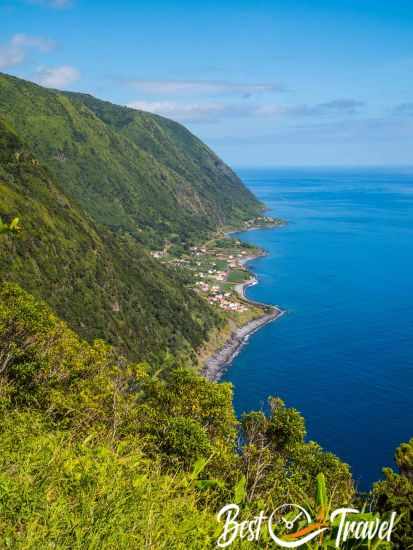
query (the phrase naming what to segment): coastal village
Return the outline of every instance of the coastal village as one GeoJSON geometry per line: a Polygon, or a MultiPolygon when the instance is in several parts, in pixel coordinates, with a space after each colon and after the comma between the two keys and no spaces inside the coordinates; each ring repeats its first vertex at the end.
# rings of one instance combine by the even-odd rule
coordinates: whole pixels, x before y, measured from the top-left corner
{"type": "MultiPolygon", "coordinates": [[[[244,297],[245,288],[256,283],[256,279],[246,267],[247,262],[264,254],[262,250],[232,237],[228,233],[222,232],[212,239],[198,246],[193,246],[178,255],[172,246],[166,246],[163,251],[152,251],[152,256],[164,263],[182,272],[191,287],[211,304],[239,326],[263,314],[265,307],[251,302],[244,297]]],[[[267,216],[261,216],[243,223],[242,230],[279,226],[283,222],[267,216]]]]}
{"type": "MultiPolygon", "coordinates": [[[[224,370],[251,333],[283,314],[282,310],[276,306],[265,305],[246,298],[244,292],[246,288],[257,283],[257,279],[248,269],[246,264],[251,260],[265,254],[263,250],[238,239],[231,229],[227,229],[206,242],[186,248],[177,248],[169,244],[161,251],[153,251],[151,255],[179,272],[190,287],[211,304],[226,321],[224,328],[212,334],[209,340],[198,352],[198,363],[202,373],[211,380],[219,380],[224,370]]],[[[237,231],[278,227],[285,222],[266,216],[262,216],[246,222],[237,231]]]]}

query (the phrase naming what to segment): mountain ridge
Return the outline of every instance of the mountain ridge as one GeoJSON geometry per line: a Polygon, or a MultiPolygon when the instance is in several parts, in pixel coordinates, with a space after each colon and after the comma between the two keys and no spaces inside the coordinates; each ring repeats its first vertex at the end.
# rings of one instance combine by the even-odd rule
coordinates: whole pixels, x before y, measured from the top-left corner
{"type": "Polygon", "coordinates": [[[236,175],[205,145],[182,126],[165,118],[102,101],[88,95],[46,89],[26,81],[0,74],[0,112],[34,153],[49,169],[70,197],[75,199],[96,222],[107,226],[116,231],[126,231],[148,247],[158,248],[170,239],[186,242],[199,242],[219,226],[232,225],[253,217],[262,210],[262,205],[245,187],[236,175]]]}

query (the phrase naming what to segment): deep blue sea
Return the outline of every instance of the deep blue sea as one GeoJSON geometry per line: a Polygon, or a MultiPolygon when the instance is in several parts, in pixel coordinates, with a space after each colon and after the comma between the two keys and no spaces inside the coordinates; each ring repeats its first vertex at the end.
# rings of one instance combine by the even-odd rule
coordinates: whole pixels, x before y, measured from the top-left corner
{"type": "Polygon", "coordinates": [[[284,228],[252,231],[238,234],[242,239],[265,248],[269,256],[252,261],[249,266],[259,277],[259,284],[247,290],[247,295],[253,299],[282,306],[288,312],[285,316],[254,334],[233,362],[223,379],[233,382],[235,407],[238,413],[267,406],[267,395],[280,396],[287,404],[300,410],[306,419],[309,436],[350,464],[359,489],[366,489],[371,482],[381,477],[382,466],[393,465],[394,449],[413,435],[413,169],[312,169],[238,170],[239,175],[251,190],[268,206],[270,214],[284,218],[289,224],[284,228]]]}

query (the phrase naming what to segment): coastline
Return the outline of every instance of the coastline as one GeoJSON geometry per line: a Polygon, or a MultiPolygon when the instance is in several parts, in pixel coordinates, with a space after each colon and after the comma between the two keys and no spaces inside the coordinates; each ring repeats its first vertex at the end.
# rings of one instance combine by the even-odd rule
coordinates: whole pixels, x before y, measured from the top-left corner
{"type": "MultiPolygon", "coordinates": [[[[250,336],[265,325],[281,317],[286,312],[279,307],[261,303],[250,299],[246,297],[245,292],[248,287],[258,284],[257,277],[253,277],[244,282],[237,284],[234,288],[242,299],[250,304],[264,308],[265,313],[261,316],[248,322],[240,327],[233,330],[226,342],[211,355],[204,363],[201,372],[205,377],[212,381],[218,381],[226,370],[226,368],[238,354],[243,346],[247,343],[250,336]]],[[[262,253],[244,258],[242,262],[244,265],[256,258],[267,255],[264,250],[262,253]]]]}
{"type": "Polygon", "coordinates": [[[218,381],[224,373],[226,367],[236,356],[244,345],[247,343],[249,336],[265,325],[281,317],[285,312],[277,307],[273,306],[271,312],[249,322],[233,331],[230,337],[224,345],[220,348],[209,358],[205,361],[202,373],[205,377],[212,381],[218,381]]]}

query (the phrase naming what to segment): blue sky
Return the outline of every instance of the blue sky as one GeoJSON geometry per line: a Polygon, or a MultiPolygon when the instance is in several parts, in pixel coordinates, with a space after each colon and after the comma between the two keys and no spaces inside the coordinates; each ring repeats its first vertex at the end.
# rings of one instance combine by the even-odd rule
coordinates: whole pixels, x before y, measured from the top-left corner
{"type": "Polygon", "coordinates": [[[321,165],[396,165],[413,164],[413,2],[397,0],[298,0],[194,2],[79,0],[0,0],[0,71],[38,82],[46,86],[86,92],[114,102],[159,113],[181,122],[205,141],[226,161],[234,166],[321,165]]]}

